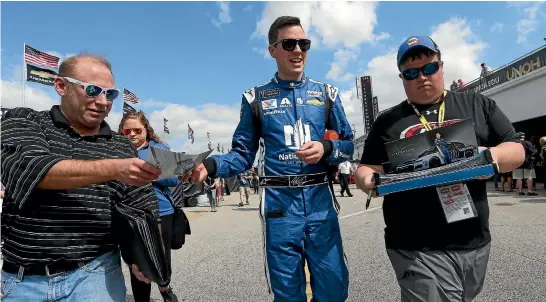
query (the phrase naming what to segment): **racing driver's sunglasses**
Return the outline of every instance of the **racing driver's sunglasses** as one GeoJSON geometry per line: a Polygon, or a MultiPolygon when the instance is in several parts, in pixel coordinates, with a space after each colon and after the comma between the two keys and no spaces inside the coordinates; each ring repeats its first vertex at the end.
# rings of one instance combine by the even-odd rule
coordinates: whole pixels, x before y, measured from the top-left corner
{"type": "Polygon", "coordinates": [[[120,93],[118,89],[107,89],[94,84],[87,83],[68,77],[62,77],[66,80],[71,83],[77,84],[83,87],[85,92],[88,97],[96,98],[101,95],[100,94],[104,92],[107,100],[112,101],[118,97],[120,93]]]}
{"type": "Polygon", "coordinates": [[[276,42],[271,45],[275,47],[279,43],[281,43],[283,49],[290,52],[294,51],[296,47],[298,44],[302,52],[306,52],[310,49],[311,43],[312,42],[308,39],[283,39],[281,40],[276,42]]]}
{"type": "Polygon", "coordinates": [[[412,68],[404,70],[401,73],[404,79],[407,80],[413,80],[419,77],[419,72],[420,70],[423,74],[423,75],[427,76],[435,74],[439,70],[441,61],[435,61],[437,62],[432,62],[425,65],[419,68],[412,68]]]}

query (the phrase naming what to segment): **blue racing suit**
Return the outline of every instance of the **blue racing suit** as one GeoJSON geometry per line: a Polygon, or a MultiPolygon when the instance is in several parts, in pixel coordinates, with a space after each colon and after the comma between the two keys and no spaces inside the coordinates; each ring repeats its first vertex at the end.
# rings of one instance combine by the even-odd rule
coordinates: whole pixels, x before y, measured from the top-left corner
{"type": "Polygon", "coordinates": [[[451,154],[447,148],[447,144],[445,140],[442,138],[436,138],[435,140],[435,144],[442,154],[441,154],[444,158],[445,159],[445,163],[447,164],[451,163],[451,154]]]}
{"type": "MultiPolygon", "coordinates": [[[[240,121],[234,133],[231,150],[228,154],[211,156],[203,164],[214,177],[228,178],[248,170],[254,162],[256,154],[260,147],[260,176],[310,175],[327,171],[329,165],[337,165],[351,158],[354,150],[352,130],[348,122],[336,87],[309,79],[304,74],[301,81],[282,81],[276,73],[272,80],[243,93],[240,121]],[[325,154],[318,164],[305,164],[294,154],[307,141],[319,141],[324,145],[325,154]],[[327,141],[322,139],[326,129],[335,130],[339,135],[339,140],[327,141]]],[[[264,239],[266,277],[277,301],[306,301],[306,284],[303,260],[307,261],[314,301],[345,301],[348,296],[348,274],[338,219],[339,206],[334,196],[331,182],[309,186],[283,187],[260,187],[261,200],[260,205],[264,239]]]]}

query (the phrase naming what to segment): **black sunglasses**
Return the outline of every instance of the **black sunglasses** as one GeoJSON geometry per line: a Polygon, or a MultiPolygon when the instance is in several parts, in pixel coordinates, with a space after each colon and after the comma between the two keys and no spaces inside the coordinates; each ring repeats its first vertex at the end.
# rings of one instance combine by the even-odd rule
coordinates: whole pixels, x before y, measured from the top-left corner
{"type": "Polygon", "coordinates": [[[83,87],[85,92],[88,97],[96,98],[96,97],[100,96],[100,94],[104,92],[107,100],[112,101],[118,97],[120,93],[118,89],[107,89],[94,84],[87,83],[68,77],[62,77],[66,80],[71,83],[77,84],[82,86],[83,87]]]}
{"type": "Polygon", "coordinates": [[[310,49],[311,43],[312,42],[308,39],[283,39],[281,40],[276,42],[271,45],[275,47],[276,47],[276,44],[281,43],[282,47],[285,51],[294,51],[296,47],[298,44],[302,52],[306,52],[310,49]]]}
{"type": "Polygon", "coordinates": [[[419,77],[419,71],[420,71],[426,76],[435,74],[439,70],[441,61],[435,61],[437,62],[432,62],[425,65],[419,68],[412,68],[404,70],[401,73],[404,79],[407,80],[413,80],[419,77]]]}

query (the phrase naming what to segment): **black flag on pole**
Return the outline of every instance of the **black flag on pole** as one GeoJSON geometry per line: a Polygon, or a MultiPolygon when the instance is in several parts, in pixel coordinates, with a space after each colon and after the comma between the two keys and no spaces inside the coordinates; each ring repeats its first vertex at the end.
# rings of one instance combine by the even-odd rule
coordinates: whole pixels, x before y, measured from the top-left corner
{"type": "Polygon", "coordinates": [[[54,86],[54,80],[57,76],[57,72],[49,69],[46,69],[35,66],[28,64],[26,64],[26,81],[29,81],[38,83],[50,86],[54,86]]]}
{"type": "Polygon", "coordinates": [[[188,139],[192,139],[191,140],[192,145],[194,142],[194,132],[192,128],[190,126],[188,122],[188,139]]]}
{"type": "Polygon", "coordinates": [[[217,146],[217,151],[220,152],[221,151],[219,142],[217,146]]]}
{"type": "Polygon", "coordinates": [[[135,108],[125,102],[123,102],[123,115],[125,115],[129,113],[130,112],[137,112],[135,108]]]}
{"type": "Polygon", "coordinates": [[[210,134],[211,133],[207,132],[208,144],[208,148],[211,152],[213,150],[212,145],[210,139],[210,134]]]}
{"type": "Polygon", "coordinates": [[[168,120],[165,118],[163,118],[164,122],[164,133],[170,134],[170,132],[167,126],[167,124],[168,120]]]}

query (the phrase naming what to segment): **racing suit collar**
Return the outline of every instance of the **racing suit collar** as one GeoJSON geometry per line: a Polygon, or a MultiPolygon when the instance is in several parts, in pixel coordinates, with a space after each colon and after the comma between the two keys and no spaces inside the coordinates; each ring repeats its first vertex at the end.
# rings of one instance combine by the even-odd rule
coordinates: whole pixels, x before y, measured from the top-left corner
{"type": "Polygon", "coordinates": [[[301,87],[305,85],[308,81],[308,79],[305,74],[304,72],[300,81],[289,81],[280,79],[277,72],[272,80],[280,87],[282,88],[291,89],[301,87]]]}

